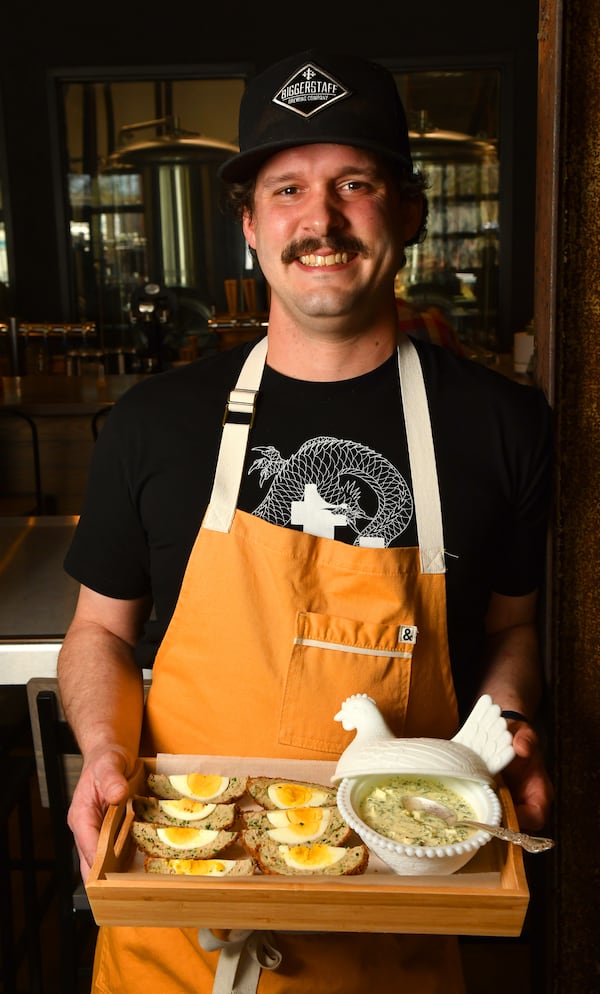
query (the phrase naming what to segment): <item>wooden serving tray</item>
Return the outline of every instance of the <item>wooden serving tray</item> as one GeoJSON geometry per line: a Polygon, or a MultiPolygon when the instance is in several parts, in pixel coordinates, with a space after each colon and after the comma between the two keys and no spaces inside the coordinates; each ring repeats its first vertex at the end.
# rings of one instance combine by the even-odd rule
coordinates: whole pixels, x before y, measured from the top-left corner
{"type": "MultiPolygon", "coordinates": [[[[521,848],[491,839],[462,870],[450,875],[398,876],[372,855],[365,875],[344,877],[316,876],[311,878],[254,874],[248,877],[202,878],[148,874],[143,870],[143,861],[128,832],[133,815],[129,802],[108,809],[101,832],[97,855],[87,883],[87,893],[96,922],[101,925],[167,926],[348,932],[379,932],[519,936],[530,900],[521,848]]],[[[193,769],[226,775],[283,776],[327,784],[336,765],[332,763],[296,760],[273,760],[224,757],[162,757],[140,760],[131,782],[131,794],[147,794],[146,777],[149,772],[186,772],[193,769]]],[[[508,789],[500,784],[499,791],[505,825],[519,828],[508,789]]]]}

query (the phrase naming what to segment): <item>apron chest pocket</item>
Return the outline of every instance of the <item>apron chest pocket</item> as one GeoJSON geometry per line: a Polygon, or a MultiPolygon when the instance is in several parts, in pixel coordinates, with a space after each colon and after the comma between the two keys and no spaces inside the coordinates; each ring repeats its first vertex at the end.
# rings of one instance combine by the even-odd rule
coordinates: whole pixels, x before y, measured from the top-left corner
{"type": "Polygon", "coordinates": [[[417,632],[413,619],[401,618],[398,623],[379,624],[317,613],[302,612],[297,615],[295,637],[283,695],[279,739],[282,744],[338,755],[350,744],[348,733],[333,719],[344,700],[352,694],[366,693],[375,700],[395,734],[402,735],[410,685],[412,658],[417,632]]]}

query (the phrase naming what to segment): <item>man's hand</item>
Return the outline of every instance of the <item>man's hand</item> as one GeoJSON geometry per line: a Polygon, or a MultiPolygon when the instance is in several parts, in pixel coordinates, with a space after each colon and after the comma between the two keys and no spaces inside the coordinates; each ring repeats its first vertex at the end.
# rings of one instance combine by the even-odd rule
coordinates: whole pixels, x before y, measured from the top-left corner
{"type": "Polygon", "coordinates": [[[528,723],[519,721],[508,721],[508,726],[513,736],[513,746],[516,753],[515,757],[502,773],[511,794],[520,828],[526,831],[541,831],[546,824],[554,796],[553,788],[545,767],[537,734],[528,723]]]}
{"type": "Polygon", "coordinates": [[[129,790],[127,778],[128,768],[128,758],[124,750],[116,747],[109,749],[103,749],[86,757],[80,778],[75,789],[67,820],[74,837],[79,854],[82,879],[86,881],[96,854],[99,835],[105,812],[110,804],[118,804],[128,796],[129,790]]]}

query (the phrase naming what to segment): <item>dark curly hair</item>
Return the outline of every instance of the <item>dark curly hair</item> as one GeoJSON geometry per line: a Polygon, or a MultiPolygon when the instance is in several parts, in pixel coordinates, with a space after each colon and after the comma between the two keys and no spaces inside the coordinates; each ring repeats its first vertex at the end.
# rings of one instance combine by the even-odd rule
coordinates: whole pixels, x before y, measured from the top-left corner
{"type": "MultiPolygon", "coordinates": [[[[398,170],[398,166],[391,166],[392,177],[402,198],[409,200],[423,199],[423,214],[421,224],[418,230],[412,238],[406,242],[406,246],[421,243],[427,234],[428,207],[428,200],[425,192],[429,186],[429,181],[425,174],[419,170],[409,171],[405,169],[398,170]]],[[[228,210],[241,224],[245,211],[252,217],[254,206],[255,176],[243,183],[222,184],[221,204],[223,209],[228,210]]]]}

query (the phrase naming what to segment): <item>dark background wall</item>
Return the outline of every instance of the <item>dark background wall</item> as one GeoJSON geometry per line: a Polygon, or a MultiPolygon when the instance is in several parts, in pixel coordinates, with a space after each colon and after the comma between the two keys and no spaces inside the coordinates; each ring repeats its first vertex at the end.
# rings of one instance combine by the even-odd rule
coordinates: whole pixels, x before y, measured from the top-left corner
{"type": "Polygon", "coordinates": [[[9,294],[8,311],[23,321],[67,321],[60,290],[64,220],[61,209],[50,112],[56,70],[87,66],[93,79],[94,67],[128,66],[200,69],[210,63],[243,64],[260,68],[286,54],[313,45],[323,45],[415,67],[419,64],[456,67],[462,61],[503,59],[514,83],[511,112],[513,132],[507,165],[511,172],[513,205],[506,236],[517,228],[503,292],[515,296],[510,308],[512,331],[521,329],[532,316],[537,48],[537,0],[506,0],[498,6],[476,0],[431,0],[426,4],[393,3],[297,4],[266,3],[182,4],[172,6],[152,0],[142,4],[107,0],[96,7],[61,0],[52,6],[11,5],[3,26],[0,68],[0,98],[4,129],[4,189],[12,226],[14,284],[9,294]]]}
{"type": "MultiPolygon", "coordinates": [[[[556,324],[550,347],[554,350],[556,370],[556,470],[555,551],[552,575],[552,674],[554,717],[557,861],[552,910],[554,918],[553,994],[586,994],[599,988],[600,954],[596,913],[600,883],[600,862],[596,856],[600,786],[600,680],[598,662],[600,635],[599,585],[600,541],[600,310],[600,143],[600,62],[597,55],[600,32],[600,5],[597,0],[563,0],[563,22],[557,64],[563,82],[555,119],[558,144],[556,226],[556,271],[553,289],[556,296],[556,324]]],[[[544,0],[544,33],[552,34],[554,18],[562,12],[556,0],[544,0]]]]}
{"type": "MultiPolygon", "coordinates": [[[[200,4],[174,5],[107,0],[99,7],[62,1],[39,9],[13,2],[3,14],[0,100],[4,115],[5,191],[13,222],[17,282],[10,309],[24,320],[60,320],[57,220],[50,149],[48,72],[62,66],[201,66],[210,62],[265,64],[296,49],[319,43],[387,59],[453,59],[500,54],[511,58],[514,75],[513,121],[515,130],[513,158],[515,216],[525,220],[523,243],[515,241],[514,284],[531,291],[538,0],[469,0],[383,3],[301,4],[229,2],[214,10],[200,4]]],[[[589,800],[598,797],[598,611],[600,398],[600,315],[597,288],[600,280],[598,135],[600,131],[600,65],[597,52],[600,23],[599,0],[565,0],[564,52],[560,52],[560,25],[556,38],[558,75],[563,75],[563,93],[558,95],[555,120],[560,151],[558,204],[547,230],[557,241],[558,272],[547,273],[548,290],[556,293],[556,328],[545,348],[554,356],[557,436],[557,492],[554,518],[555,562],[551,586],[554,769],[557,792],[554,828],[558,842],[547,906],[554,936],[553,963],[544,977],[544,964],[538,961],[536,989],[561,994],[588,994],[597,987],[599,973],[597,927],[592,912],[598,894],[597,815],[589,800]]],[[[553,24],[562,17],[563,0],[541,0],[541,36],[552,39],[553,24]]],[[[550,159],[539,166],[550,171],[557,166],[550,159]]]]}

